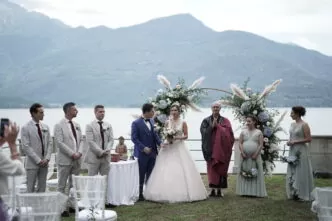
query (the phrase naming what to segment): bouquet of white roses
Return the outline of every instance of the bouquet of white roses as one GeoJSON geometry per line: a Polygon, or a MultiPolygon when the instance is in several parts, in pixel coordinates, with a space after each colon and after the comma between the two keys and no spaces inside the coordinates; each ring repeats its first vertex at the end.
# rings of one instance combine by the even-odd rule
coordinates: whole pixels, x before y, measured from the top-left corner
{"type": "Polygon", "coordinates": [[[168,143],[172,144],[174,139],[174,137],[177,133],[177,131],[175,129],[171,128],[165,128],[163,132],[163,134],[168,143]]]}

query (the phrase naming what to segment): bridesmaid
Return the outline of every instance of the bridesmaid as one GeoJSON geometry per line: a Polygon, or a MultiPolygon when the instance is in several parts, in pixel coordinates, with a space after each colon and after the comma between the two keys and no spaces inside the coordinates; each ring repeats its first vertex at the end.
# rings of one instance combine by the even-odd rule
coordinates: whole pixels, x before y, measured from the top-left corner
{"type": "Polygon", "coordinates": [[[287,143],[289,147],[289,156],[299,156],[299,161],[296,165],[292,165],[288,164],[287,168],[286,183],[286,191],[288,199],[298,200],[303,201],[307,201],[311,200],[311,193],[314,188],[313,174],[312,169],[311,163],[309,157],[309,149],[308,145],[311,141],[311,137],[310,128],[308,123],[304,122],[301,117],[305,116],[306,110],[303,106],[296,106],[292,108],[291,117],[295,122],[292,123],[290,129],[290,137],[287,143]]]}
{"type": "Polygon", "coordinates": [[[239,142],[239,146],[241,153],[241,160],[240,164],[242,169],[249,170],[254,167],[257,167],[257,176],[252,178],[243,177],[240,171],[239,175],[238,173],[236,188],[236,194],[243,196],[266,197],[267,195],[264,177],[263,166],[261,156],[261,151],[263,147],[263,135],[260,129],[256,129],[257,120],[255,116],[247,116],[246,121],[247,128],[242,131],[240,135],[239,142]]]}

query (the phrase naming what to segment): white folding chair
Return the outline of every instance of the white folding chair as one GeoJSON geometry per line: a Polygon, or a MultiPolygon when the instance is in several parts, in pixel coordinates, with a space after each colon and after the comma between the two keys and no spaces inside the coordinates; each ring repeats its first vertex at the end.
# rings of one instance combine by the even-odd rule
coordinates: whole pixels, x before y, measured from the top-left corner
{"type": "Polygon", "coordinates": [[[75,206],[76,211],[75,216],[75,220],[84,221],[90,220],[94,220],[113,221],[117,220],[117,212],[110,210],[105,210],[105,196],[106,192],[107,184],[106,180],[107,176],[78,176],[72,175],[73,183],[73,190],[74,196],[76,201],[75,206]],[[84,208],[79,212],[79,207],[84,208]]]}
{"type": "Polygon", "coordinates": [[[61,193],[57,192],[47,192],[43,193],[17,193],[17,201],[18,207],[20,214],[20,221],[61,221],[61,215],[62,209],[66,202],[68,197],[61,193]]]}
{"type": "Polygon", "coordinates": [[[48,169],[47,179],[46,184],[49,192],[52,189],[57,189],[58,183],[57,172],[54,172],[54,170],[56,166],[56,154],[54,153],[52,153],[51,156],[48,169]],[[55,174],[56,176],[56,178],[52,178],[55,174]]]}
{"type": "Polygon", "coordinates": [[[330,187],[326,187],[328,188],[315,188],[314,192],[315,192],[314,196],[315,200],[313,203],[314,208],[315,206],[314,210],[317,214],[317,216],[319,221],[332,221],[332,188],[330,187]]]}

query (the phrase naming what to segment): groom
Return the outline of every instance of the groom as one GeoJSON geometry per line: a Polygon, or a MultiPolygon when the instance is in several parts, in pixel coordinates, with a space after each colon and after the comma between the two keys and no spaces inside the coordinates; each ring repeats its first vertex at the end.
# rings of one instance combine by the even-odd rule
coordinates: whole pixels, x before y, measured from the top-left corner
{"type": "Polygon", "coordinates": [[[158,154],[157,146],[161,144],[160,138],[157,134],[154,129],[153,123],[151,119],[154,115],[154,109],[153,104],[147,103],[142,106],[142,117],[138,118],[137,120],[133,121],[131,128],[131,139],[134,144],[134,157],[138,158],[139,170],[139,201],[144,200],[143,193],[143,188],[145,179],[148,180],[151,173],[154,167],[157,154],[158,154]]]}

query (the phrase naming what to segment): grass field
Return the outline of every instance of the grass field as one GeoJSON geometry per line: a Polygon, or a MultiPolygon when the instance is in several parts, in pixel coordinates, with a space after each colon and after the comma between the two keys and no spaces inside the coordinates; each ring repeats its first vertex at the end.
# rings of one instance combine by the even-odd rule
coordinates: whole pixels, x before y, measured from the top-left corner
{"type": "MultiPolygon", "coordinates": [[[[192,203],[170,204],[161,204],[149,202],[139,202],[132,206],[121,206],[114,208],[118,215],[118,221],[143,221],[147,220],[152,221],[215,221],[219,220],[232,221],[311,221],[316,220],[315,214],[310,211],[310,203],[292,201],[286,199],[285,186],[285,176],[279,175],[275,175],[271,177],[266,177],[266,186],[269,197],[264,199],[256,198],[248,198],[235,195],[235,188],[236,176],[229,176],[229,187],[225,192],[225,198],[209,199],[204,201],[192,203]]],[[[315,179],[316,186],[332,186],[332,179],[315,179]]],[[[74,221],[74,214],[71,214],[71,217],[62,219],[65,221],[74,221]]],[[[204,180],[206,184],[206,176],[203,176],[204,180]]]]}

